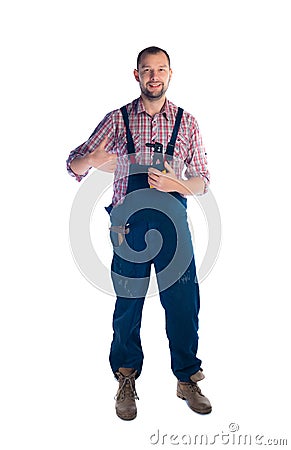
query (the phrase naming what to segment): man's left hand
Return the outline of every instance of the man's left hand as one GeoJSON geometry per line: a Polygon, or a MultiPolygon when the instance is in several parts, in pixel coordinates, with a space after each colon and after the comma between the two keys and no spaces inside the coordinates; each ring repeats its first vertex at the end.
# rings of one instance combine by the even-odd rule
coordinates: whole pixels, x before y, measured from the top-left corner
{"type": "Polygon", "coordinates": [[[179,191],[179,181],[175,174],[175,173],[171,166],[165,161],[165,168],[167,171],[167,173],[164,173],[153,167],[150,167],[148,171],[148,181],[151,187],[155,188],[160,191],[164,192],[168,192],[179,191]]]}

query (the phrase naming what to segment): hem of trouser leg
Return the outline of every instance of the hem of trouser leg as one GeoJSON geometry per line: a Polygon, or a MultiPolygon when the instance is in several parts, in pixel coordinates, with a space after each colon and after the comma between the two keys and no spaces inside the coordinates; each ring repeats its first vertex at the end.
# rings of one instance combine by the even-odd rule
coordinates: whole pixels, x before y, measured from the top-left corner
{"type": "Polygon", "coordinates": [[[191,382],[191,378],[190,377],[199,371],[203,372],[203,369],[202,368],[198,368],[196,371],[191,373],[192,374],[187,375],[184,377],[176,377],[179,382],[191,382]]]}
{"type": "MultiPolygon", "coordinates": [[[[136,371],[136,374],[135,379],[136,379],[140,376],[140,372],[136,369],[133,368],[134,371],[136,371]]],[[[118,369],[115,371],[113,371],[114,378],[115,377],[118,381],[118,378],[117,373],[119,372],[118,369]]]]}

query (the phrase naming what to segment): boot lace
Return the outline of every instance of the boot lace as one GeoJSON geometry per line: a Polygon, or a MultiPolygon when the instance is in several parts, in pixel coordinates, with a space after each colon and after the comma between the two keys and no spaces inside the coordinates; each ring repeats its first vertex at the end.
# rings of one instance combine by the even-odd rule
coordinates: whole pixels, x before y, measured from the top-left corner
{"type": "Polygon", "coordinates": [[[120,382],[119,388],[116,395],[114,399],[117,400],[123,400],[126,396],[131,397],[132,397],[136,400],[139,400],[135,387],[135,374],[128,376],[124,376],[121,374],[119,374],[119,384],[120,382]]]}
{"type": "Polygon", "coordinates": [[[194,393],[197,392],[201,395],[203,395],[200,388],[198,387],[197,383],[193,382],[192,382],[190,383],[189,384],[189,390],[194,393]]]}

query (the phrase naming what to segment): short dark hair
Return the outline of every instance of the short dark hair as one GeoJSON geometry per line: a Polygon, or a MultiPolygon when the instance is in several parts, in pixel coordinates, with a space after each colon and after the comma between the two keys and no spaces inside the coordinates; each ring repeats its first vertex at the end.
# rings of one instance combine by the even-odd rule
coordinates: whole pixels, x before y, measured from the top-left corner
{"type": "Polygon", "coordinates": [[[155,46],[151,46],[142,50],[138,55],[137,60],[137,69],[138,69],[141,59],[144,54],[156,54],[160,52],[163,52],[166,56],[168,60],[169,66],[170,68],[170,58],[168,54],[165,50],[155,46]]]}

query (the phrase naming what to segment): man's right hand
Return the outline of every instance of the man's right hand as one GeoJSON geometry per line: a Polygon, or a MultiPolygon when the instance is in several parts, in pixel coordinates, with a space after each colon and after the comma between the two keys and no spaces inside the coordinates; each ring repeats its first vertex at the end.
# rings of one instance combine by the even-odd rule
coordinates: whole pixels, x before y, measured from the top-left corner
{"type": "Polygon", "coordinates": [[[70,162],[70,167],[75,174],[82,175],[86,173],[91,166],[95,168],[103,171],[112,173],[115,171],[117,160],[117,154],[111,154],[105,151],[105,149],[108,139],[108,135],[104,139],[93,152],[86,154],[85,156],[77,157],[70,162]]]}
{"type": "Polygon", "coordinates": [[[107,144],[108,139],[107,135],[103,140],[98,146],[95,150],[87,155],[88,161],[88,162],[90,166],[103,171],[113,173],[115,170],[117,162],[117,155],[106,152],[105,148],[107,144]]]}

